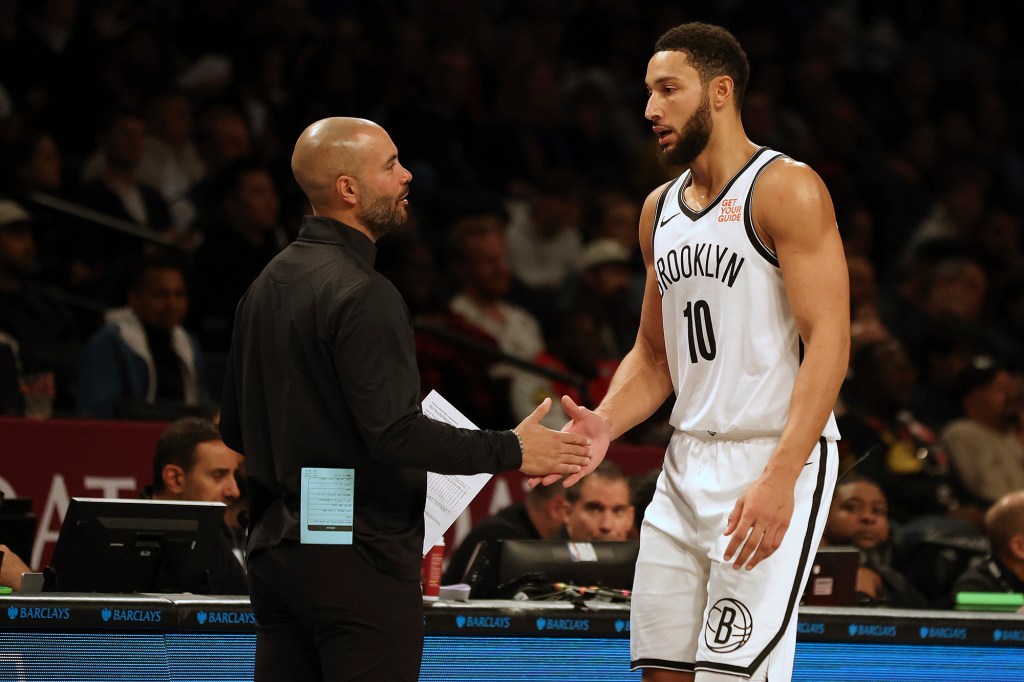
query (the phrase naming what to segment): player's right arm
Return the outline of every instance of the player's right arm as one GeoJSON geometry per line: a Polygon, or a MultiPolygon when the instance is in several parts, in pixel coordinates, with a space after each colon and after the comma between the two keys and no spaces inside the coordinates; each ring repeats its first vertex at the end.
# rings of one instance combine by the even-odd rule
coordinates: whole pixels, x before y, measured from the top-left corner
{"type": "MultiPolygon", "coordinates": [[[[584,435],[590,438],[590,463],[579,472],[566,477],[562,484],[567,488],[595,469],[603,459],[610,442],[649,417],[660,407],[673,390],[667,362],[662,321],[662,303],[655,271],[653,248],[653,234],[658,202],[669,183],[656,189],[647,197],[642,208],[639,229],[639,238],[646,269],[646,283],[640,325],[634,346],[619,365],[612,379],[609,390],[599,406],[593,411],[577,405],[567,396],[563,396],[562,405],[571,420],[562,430],[584,435]]],[[[543,478],[532,478],[529,484],[536,485],[539,481],[548,486],[560,479],[560,475],[550,475],[543,478]]]]}
{"type": "Polygon", "coordinates": [[[614,375],[606,395],[594,412],[608,424],[610,439],[615,439],[651,416],[672,393],[673,389],[667,360],[663,325],[661,296],[659,292],[653,252],[653,235],[658,203],[669,182],[655,189],[647,198],[642,208],[639,229],[639,239],[646,270],[646,281],[639,330],[633,347],[621,362],[614,375]]]}

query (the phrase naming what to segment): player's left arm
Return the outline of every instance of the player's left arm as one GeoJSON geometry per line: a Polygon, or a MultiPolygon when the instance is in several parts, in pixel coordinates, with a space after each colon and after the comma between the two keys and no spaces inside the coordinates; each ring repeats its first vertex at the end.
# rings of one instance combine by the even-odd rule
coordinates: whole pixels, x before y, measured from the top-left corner
{"type": "Polygon", "coordinates": [[[846,261],[830,196],[820,177],[809,166],[782,158],[764,170],[754,192],[752,212],[757,233],[778,258],[788,301],[804,346],[804,353],[791,396],[787,421],[776,449],[762,474],[737,502],[725,532],[733,535],[724,555],[727,562],[735,553],[734,566],[751,568],[774,552],[781,543],[793,514],[795,482],[826,425],[848,367],[850,338],[849,285],[846,261]]]}

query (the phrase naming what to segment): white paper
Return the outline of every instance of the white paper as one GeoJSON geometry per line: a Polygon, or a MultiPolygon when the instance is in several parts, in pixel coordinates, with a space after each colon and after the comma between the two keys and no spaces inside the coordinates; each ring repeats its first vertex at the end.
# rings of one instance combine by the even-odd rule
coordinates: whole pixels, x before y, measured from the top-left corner
{"type": "MultiPolygon", "coordinates": [[[[446,475],[428,471],[427,480],[427,494],[424,513],[424,524],[425,528],[423,552],[424,556],[453,524],[492,476],[488,473],[469,475],[446,475]]],[[[435,420],[445,422],[457,427],[468,429],[478,428],[438,393],[432,390],[422,403],[422,411],[424,415],[435,420]]]]}
{"type": "Polygon", "coordinates": [[[350,468],[314,468],[302,467],[301,473],[300,518],[301,527],[300,538],[301,544],[318,544],[351,545],[353,541],[355,470],[350,468]]]}

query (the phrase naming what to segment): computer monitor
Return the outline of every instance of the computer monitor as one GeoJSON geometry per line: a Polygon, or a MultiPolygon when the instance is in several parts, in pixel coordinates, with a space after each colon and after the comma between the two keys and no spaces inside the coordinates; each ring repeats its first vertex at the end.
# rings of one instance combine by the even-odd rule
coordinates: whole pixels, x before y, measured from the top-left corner
{"type": "Polygon", "coordinates": [[[64,592],[145,592],[170,593],[183,592],[206,593],[211,559],[222,539],[225,505],[221,503],[207,502],[71,498],[48,572],[47,589],[64,592]]]}
{"type": "Polygon", "coordinates": [[[610,589],[631,590],[639,546],[637,541],[605,542],[574,542],[566,540],[538,540],[510,539],[493,542],[481,542],[470,559],[464,578],[471,588],[470,597],[475,598],[508,598],[527,585],[542,585],[563,582],[581,586],[598,586],[610,589]]]}

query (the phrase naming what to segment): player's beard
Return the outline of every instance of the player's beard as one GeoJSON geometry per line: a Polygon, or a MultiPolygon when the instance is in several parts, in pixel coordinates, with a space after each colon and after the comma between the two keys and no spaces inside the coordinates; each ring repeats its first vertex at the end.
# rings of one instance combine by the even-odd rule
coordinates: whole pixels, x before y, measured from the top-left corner
{"type": "Polygon", "coordinates": [[[357,216],[362,224],[367,228],[376,240],[395,230],[402,228],[408,222],[408,216],[404,208],[392,197],[384,195],[379,195],[369,199],[359,212],[357,216]]]}
{"type": "Polygon", "coordinates": [[[665,165],[682,166],[689,166],[704,150],[707,146],[713,129],[713,122],[711,116],[710,98],[705,94],[700,106],[689,119],[677,136],[678,140],[675,145],[665,148],[660,152],[659,157],[665,165]]]}

